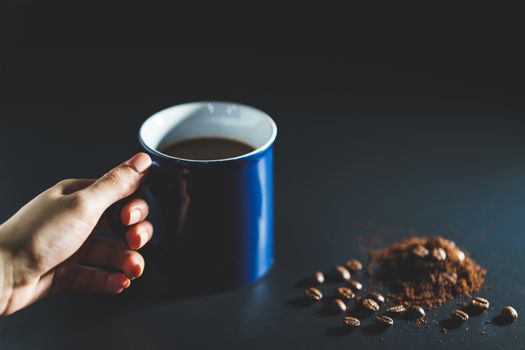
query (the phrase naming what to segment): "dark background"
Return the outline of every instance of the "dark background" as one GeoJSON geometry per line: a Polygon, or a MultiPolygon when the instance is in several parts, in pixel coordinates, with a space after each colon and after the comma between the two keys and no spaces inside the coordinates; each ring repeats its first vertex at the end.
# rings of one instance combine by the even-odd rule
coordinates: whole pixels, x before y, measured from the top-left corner
{"type": "MultiPolygon", "coordinates": [[[[525,130],[523,30],[517,9],[503,8],[414,7],[384,6],[334,8],[303,5],[291,8],[266,4],[235,6],[205,4],[161,6],[129,3],[90,4],[9,0],[0,4],[0,223],[42,190],[67,177],[97,177],[138,150],[137,131],[142,121],[157,110],[186,101],[214,99],[239,101],[259,107],[274,117],[280,130],[275,148],[276,214],[276,266],[270,274],[258,283],[230,292],[195,298],[138,301],[130,288],[121,296],[57,295],[0,321],[1,349],[60,348],[341,348],[414,348],[421,343],[427,348],[523,348],[523,321],[504,327],[483,323],[508,303],[523,313],[525,201],[525,130]],[[487,285],[493,287],[480,293],[490,299],[493,310],[444,335],[431,321],[430,329],[400,322],[379,335],[359,329],[343,337],[338,331],[340,317],[324,317],[317,306],[302,309],[295,301],[303,292],[295,283],[317,269],[327,270],[353,256],[366,261],[366,248],[387,243],[412,234],[443,234],[465,248],[488,272],[487,285]]],[[[444,319],[456,301],[430,314],[430,320],[444,319]]]]}

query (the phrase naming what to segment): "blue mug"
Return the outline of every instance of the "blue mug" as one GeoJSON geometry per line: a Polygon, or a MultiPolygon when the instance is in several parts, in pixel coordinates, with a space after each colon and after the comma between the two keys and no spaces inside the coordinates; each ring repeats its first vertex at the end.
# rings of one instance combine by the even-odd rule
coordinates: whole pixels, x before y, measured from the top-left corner
{"type": "Polygon", "coordinates": [[[150,207],[149,219],[154,227],[154,236],[143,251],[147,264],[144,276],[152,288],[179,293],[197,294],[221,291],[238,287],[257,280],[266,274],[272,266],[274,258],[273,161],[273,145],[277,132],[276,125],[269,115],[255,108],[237,103],[208,101],[182,104],[162,110],[145,120],[140,129],[139,142],[143,149],[154,160],[148,175],[139,191],[146,199],[150,207]],[[217,137],[238,141],[253,146],[253,151],[233,158],[204,160],[184,159],[162,153],[159,149],[168,144],[194,138],[217,137]]]}

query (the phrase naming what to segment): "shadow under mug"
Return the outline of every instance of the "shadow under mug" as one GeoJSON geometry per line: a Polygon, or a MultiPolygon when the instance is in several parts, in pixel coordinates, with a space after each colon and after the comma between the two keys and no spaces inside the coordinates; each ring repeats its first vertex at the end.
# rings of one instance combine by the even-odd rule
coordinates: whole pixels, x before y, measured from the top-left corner
{"type": "Polygon", "coordinates": [[[235,288],[257,280],[267,273],[273,264],[274,250],[273,226],[274,222],[273,201],[273,145],[277,132],[276,124],[266,113],[246,105],[228,102],[205,101],[182,104],[161,111],[151,116],[142,124],[139,134],[140,146],[154,160],[148,175],[138,192],[146,199],[150,207],[148,219],[154,225],[154,233],[150,242],[141,250],[146,262],[146,270],[141,282],[157,293],[196,294],[215,292],[235,288]],[[252,146],[255,150],[237,157],[214,160],[195,160],[179,158],[161,153],[158,149],[173,142],[200,137],[219,137],[239,141],[252,146]]]}

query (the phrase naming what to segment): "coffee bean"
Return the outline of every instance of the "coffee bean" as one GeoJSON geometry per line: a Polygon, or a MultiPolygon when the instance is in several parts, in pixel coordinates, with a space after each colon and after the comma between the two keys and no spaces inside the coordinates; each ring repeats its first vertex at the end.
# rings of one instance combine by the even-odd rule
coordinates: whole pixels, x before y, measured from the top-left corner
{"type": "Polygon", "coordinates": [[[490,305],[488,300],[481,297],[474,297],[472,300],[471,298],[470,305],[473,307],[480,310],[484,310],[488,309],[490,305]]]}
{"type": "Polygon", "coordinates": [[[337,294],[344,299],[349,300],[354,298],[355,296],[355,294],[352,289],[345,287],[341,287],[337,288],[337,294]]]}
{"type": "Polygon", "coordinates": [[[445,260],[447,256],[445,251],[444,249],[439,247],[440,248],[436,248],[432,249],[432,253],[431,253],[433,258],[438,261],[443,261],[445,260]]]}
{"type": "Polygon", "coordinates": [[[429,253],[428,249],[421,245],[416,245],[412,250],[412,254],[417,257],[422,258],[426,257],[429,253]]]}
{"type": "Polygon", "coordinates": [[[361,323],[359,319],[355,317],[351,316],[348,316],[343,318],[343,325],[349,326],[352,327],[359,327],[361,323]]]}
{"type": "Polygon", "coordinates": [[[463,322],[468,320],[469,319],[469,315],[465,312],[459,309],[455,309],[451,311],[451,316],[454,320],[461,321],[463,322]]]}
{"type": "Polygon", "coordinates": [[[465,257],[465,256],[464,252],[459,249],[458,248],[455,252],[457,260],[461,263],[464,261],[465,257]]]}
{"type": "Polygon", "coordinates": [[[389,326],[393,325],[394,321],[391,317],[384,315],[380,315],[376,317],[376,321],[380,324],[382,325],[389,326]]]}
{"type": "Polygon", "coordinates": [[[509,321],[514,321],[518,318],[518,314],[516,310],[511,306],[507,306],[501,309],[500,315],[506,320],[509,321]]]}
{"type": "Polygon", "coordinates": [[[351,275],[349,271],[343,266],[337,266],[335,270],[335,274],[337,278],[337,279],[347,281],[351,279],[351,275]]]}
{"type": "Polygon", "coordinates": [[[363,289],[363,285],[358,281],[354,280],[350,280],[348,283],[353,290],[355,291],[359,291],[363,289]]]}
{"type": "Polygon", "coordinates": [[[320,284],[324,283],[325,279],[325,277],[323,273],[319,271],[315,271],[313,275],[313,279],[316,283],[320,284]]]}
{"type": "Polygon", "coordinates": [[[313,300],[314,300],[318,301],[322,299],[323,296],[320,290],[316,288],[312,287],[311,288],[307,288],[304,292],[307,297],[313,300]]]}
{"type": "Polygon", "coordinates": [[[378,311],[380,307],[378,303],[374,300],[369,298],[366,298],[362,300],[361,305],[366,309],[373,312],[378,311]]]}
{"type": "Polygon", "coordinates": [[[455,284],[457,281],[457,274],[455,273],[450,273],[444,272],[439,275],[439,281],[442,282],[446,281],[452,283],[450,284],[455,284]]]}
{"type": "Polygon", "coordinates": [[[397,305],[395,305],[388,308],[387,309],[387,313],[395,315],[400,315],[406,312],[407,310],[405,306],[401,304],[397,305]]]}
{"type": "Polygon", "coordinates": [[[423,308],[419,306],[413,305],[408,309],[409,313],[413,318],[417,319],[422,318],[426,316],[426,314],[423,308]]]}
{"type": "Polygon", "coordinates": [[[350,270],[352,272],[356,272],[362,270],[363,267],[361,262],[355,259],[354,259],[347,261],[346,265],[350,270]]]}
{"type": "Polygon", "coordinates": [[[368,294],[368,297],[374,300],[380,305],[382,305],[385,301],[385,300],[384,296],[379,293],[375,292],[372,292],[368,294]]]}
{"type": "Polygon", "coordinates": [[[346,312],[347,308],[346,304],[340,299],[333,299],[332,301],[332,305],[333,305],[335,310],[341,313],[342,313],[346,312]]]}

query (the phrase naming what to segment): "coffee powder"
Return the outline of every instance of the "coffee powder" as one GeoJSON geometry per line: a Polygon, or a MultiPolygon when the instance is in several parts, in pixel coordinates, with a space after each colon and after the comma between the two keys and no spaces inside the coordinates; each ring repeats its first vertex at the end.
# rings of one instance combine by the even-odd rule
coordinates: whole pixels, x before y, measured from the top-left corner
{"type": "Polygon", "coordinates": [[[468,296],[479,290],[483,283],[486,270],[478,265],[467,252],[457,247],[454,242],[439,236],[435,237],[412,237],[392,244],[381,249],[370,251],[371,260],[368,270],[374,287],[388,289],[390,298],[404,305],[423,305],[433,308],[441,305],[446,301],[457,297],[468,296]]]}

